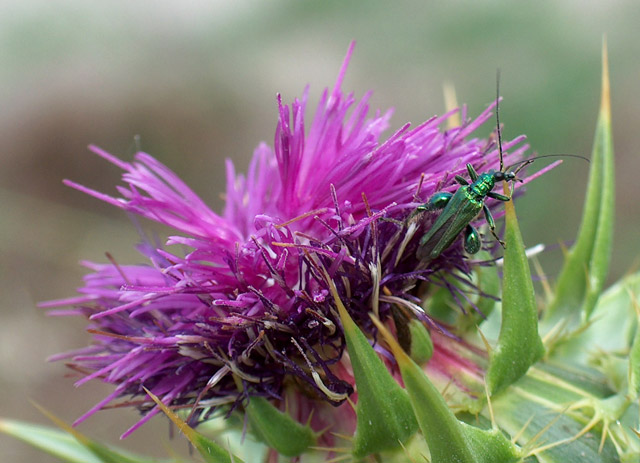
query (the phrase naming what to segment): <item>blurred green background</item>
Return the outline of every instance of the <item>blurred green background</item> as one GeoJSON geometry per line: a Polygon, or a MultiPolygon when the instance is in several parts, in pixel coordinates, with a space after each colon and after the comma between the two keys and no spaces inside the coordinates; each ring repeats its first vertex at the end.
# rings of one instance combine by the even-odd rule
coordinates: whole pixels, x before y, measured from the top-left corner
{"type": "MultiPolygon", "coordinates": [[[[72,296],[84,272],[77,262],[82,259],[105,261],[104,252],[109,250],[119,262],[137,262],[135,230],[123,213],[61,185],[66,177],[102,191],[113,193],[120,171],[86,151],[91,142],[129,161],[134,151],[134,135],[140,135],[143,149],[167,164],[219,212],[224,184],[223,158],[232,158],[239,170],[245,170],[254,147],[262,140],[272,143],[276,120],[275,94],[280,91],[287,103],[300,94],[307,83],[311,84],[311,100],[315,104],[324,86],[332,86],[350,40],[358,41],[343,88],[359,96],[373,88],[373,107],[395,107],[391,131],[408,121],[416,124],[443,110],[442,82],[453,82],[460,102],[467,102],[474,117],[494,98],[496,69],[501,68],[502,117],[506,139],[525,133],[535,152],[589,155],[599,101],[601,40],[607,33],[611,68],[614,139],[617,161],[617,220],[611,278],[616,279],[638,264],[638,197],[640,97],[640,5],[637,1],[447,2],[409,1],[193,1],[157,2],[7,1],[0,2],[0,346],[0,415],[46,423],[27,401],[32,398],[71,422],[112,389],[97,382],[75,389],[64,365],[44,363],[47,356],[87,344],[83,320],[46,318],[37,301],[72,296]]],[[[569,158],[562,166],[530,185],[527,196],[517,199],[518,213],[526,244],[570,242],[577,232],[589,165],[569,158]]],[[[133,410],[101,411],[79,429],[112,442],[137,418],[133,410]]],[[[121,445],[166,456],[167,422],[159,417],[121,445]]],[[[56,461],[1,435],[2,460],[16,463],[56,461]]],[[[550,279],[557,275],[561,253],[557,246],[540,257],[550,279]]],[[[188,451],[182,438],[170,443],[180,453],[188,451]]],[[[485,136],[494,128],[489,124],[478,135],[485,136]]]]}

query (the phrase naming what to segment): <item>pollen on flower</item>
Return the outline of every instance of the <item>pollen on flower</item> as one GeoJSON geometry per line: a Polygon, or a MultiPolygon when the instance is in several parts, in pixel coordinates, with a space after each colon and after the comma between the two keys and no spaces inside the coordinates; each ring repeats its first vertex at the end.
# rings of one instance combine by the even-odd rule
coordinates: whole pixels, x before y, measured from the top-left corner
{"type": "MultiPolygon", "coordinates": [[[[390,111],[369,113],[370,92],[358,101],[352,94],[344,94],[340,88],[354,46],[350,48],[333,89],[323,91],[311,123],[304,122],[309,90],[289,106],[277,98],[277,122],[273,148],[263,143],[256,148],[247,175],[237,174],[231,161],[227,161],[226,205],[222,214],[215,213],[173,172],[146,153],[138,152],[132,162],[125,162],[93,146],[90,150],[124,170],[117,196],[110,196],[70,181],[64,183],[119,208],[176,229],[161,248],[147,241],[138,247],[147,263],[135,265],[84,263],[90,270],[78,297],[42,304],[47,307],[74,306],[57,314],[87,316],[95,344],[64,355],[74,367],[85,374],[78,384],[97,378],[115,385],[114,391],[77,421],[81,421],[119,397],[146,397],[145,387],[168,405],[192,409],[191,424],[207,419],[217,411],[237,407],[248,394],[281,401],[291,388],[305,397],[338,405],[353,392],[353,381],[344,357],[344,335],[324,274],[329,275],[353,320],[367,333],[376,333],[368,312],[375,311],[382,320],[389,318],[394,305],[437,328],[420,306],[417,288],[420,282],[437,280],[442,272],[458,270],[469,274],[473,262],[465,258],[459,241],[425,266],[415,256],[420,237],[434,220],[429,214],[414,216],[416,207],[437,192],[455,190],[454,175],[464,175],[467,162],[482,171],[498,166],[498,155],[494,139],[471,138],[471,134],[490,118],[493,104],[472,121],[462,107],[462,125],[445,130],[440,127],[459,110],[436,116],[413,128],[406,124],[382,140],[382,133],[389,127],[390,111]]],[[[137,405],[146,416],[124,434],[129,434],[159,410],[148,398],[137,405]]],[[[520,137],[502,146],[518,161],[526,148],[520,137]]]]}

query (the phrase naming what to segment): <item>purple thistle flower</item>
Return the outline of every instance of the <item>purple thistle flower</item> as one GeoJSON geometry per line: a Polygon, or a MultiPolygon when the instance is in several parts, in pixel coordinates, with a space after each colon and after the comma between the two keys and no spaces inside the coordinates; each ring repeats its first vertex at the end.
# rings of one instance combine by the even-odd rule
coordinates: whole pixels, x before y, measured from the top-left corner
{"type": "MultiPolygon", "coordinates": [[[[95,344],[54,358],[70,358],[71,365],[85,375],[78,384],[97,378],[116,385],[115,391],[76,421],[82,421],[117,398],[143,396],[136,405],[147,414],[122,436],[128,435],[158,411],[144,394],[143,385],[171,406],[192,408],[191,423],[207,419],[214,410],[237,406],[247,394],[282,400],[286,386],[293,384],[308,397],[339,405],[353,392],[353,383],[343,359],[344,339],[324,273],[333,279],[350,314],[365,332],[376,334],[368,315],[373,310],[385,321],[398,300],[434,329],[447,331],[420,309],[415,282],[440,280],[439,274],[458,270],[467,275],[475,263],[464,256],[460,239],[425,267],[415,256],[420,237],[434,221],[433,214],[426,214],[410,228],[408,219],[415,208],[436,192],[456,190],[455,175],[466,175],[466,162],[481,172],[499,166],[495,136],[485,140],[469,136],[491,118],[492,104],[474,120],[467,120],[466,107],[461,109],[463,125],[444,131],[439,127],[458,110],[432,118],[414,128],[406,124],[381,143],[381,135],[388,127],[391,111],[369,115],[369,92],[359,101],[340,90],[352,50],[351,46],[332,91],[324,90],[308,131],[304,119],[309,89],[289,107],[278,98],[278,120],[273,149],[263,143],[256,149],[246,176],[236,174],[232,162],[227,162],[226,206],[222,216],[215,213],[169,169],[144,152],[137,153],[132,163],[124,162],[93,146],[90,150],[123,169],[124,186],[119,186],[116,198],[66,180],[66,184],[124,210],[170,226],[178,232],[161,247],[145,242],[138,248],[149,261],[147,265],[128,265],[84,263],[90,270],[78,297],[44,304],[49,307],[74,306],[54,314],[88,316],[95,344]],[[190,250],[184,255],[174,250],[173,244],[190,250]]],[[[504,150],[514,149],[508,159],[519,160],[526,149],[522,136],[504,144],[504,150]]],[[[446,361],[446,355],[435,355],[430,364],[446,361]]],[[[436,371],[447,371],[447,365],[433,366],[436,371]]]]}

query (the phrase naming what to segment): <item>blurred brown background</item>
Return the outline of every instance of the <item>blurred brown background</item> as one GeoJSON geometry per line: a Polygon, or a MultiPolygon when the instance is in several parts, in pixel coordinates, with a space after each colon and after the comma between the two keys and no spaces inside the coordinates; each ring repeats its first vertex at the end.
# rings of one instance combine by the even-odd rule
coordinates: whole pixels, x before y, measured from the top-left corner
{"type": "MultiPolygon", "coordinates": [[[[612,78],[614,137],[617,160],[617,224],[611,279],[618,278],[638,262],[638,197],[640,102],[639,32],[640,4],[634,1],[488,2],[407,2],[276,1],[84,2],[80,1],[3,1],[0,9],[0,415],[44,423],[48,422],[27,402],[30,397],[71,422],[112,389],[96,382],[75,390],[63,364],[46,364],[46,356],[87,344],[83,320],[47,318],[36,302],[73,295],[84,272],[77,262],[82,259],[103,260],[107,250],[120,262],[138,262],[136,231],[123,213],[61,185],[64,177],[112,194],[121,172],[87,151],[90,142],[130,161],[138,134],[144,149],[168,165],[219,212],[224,184],[223,158],[233,158],[239,171],[245,170],[254,147],[262,140],[272,143],[276,119],[275,93],[281,92],[286,103],[300,95],[306,83],[311,83],[311,100],[315,104],[324,86],[332,86],[350,40],[358,42],[343,89],[360,95],[374,88],[373,107],[395,107],[393,130],[408,120],[416,124],[443,110],[442,82],[454,82],[460,102],[467,102],[474,117],[494,98],[496,68],[502,71],[501,93],[505,98],[500,110],[507,138],[524,132],[537,153],[571,153],[589,156],[599,99],[601,34],[608,35],[612,78]]],[[[530,186],[527,196],[516,201],[526,244],[569,242],[576,234],[586,183],[588,164],[568,158],[562,166],[530,186]]],[[[100,412],[80,427],[81,431],[112,442],[137,418],[133,410],[100,412]]],[[[158,457],[168,453],[158,442],[167,440],[167,422],[159,417],[121,445],[131,449],[148,449],[158,457]]],[[[19,463],[56,461],[0,434],[0,461],[19,463]]],[[[558,271],[561,251],[552,249],[540,258],[551,279],[558,271]]],[[[170,444],[184,454],[187,444],[177,438],[170,444]]],[[[488,135],[491,125],[478,135],[488,135]]]]}

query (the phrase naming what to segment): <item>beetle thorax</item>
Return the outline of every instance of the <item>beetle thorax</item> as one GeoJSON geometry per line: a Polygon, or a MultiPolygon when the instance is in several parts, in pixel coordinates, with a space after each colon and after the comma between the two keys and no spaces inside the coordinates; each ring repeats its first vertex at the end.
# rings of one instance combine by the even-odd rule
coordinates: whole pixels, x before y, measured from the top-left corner
{"type": "Polygon", "coordinates": [[[490,173],[484,173],[479,175],[476,181],[471,184],[469,188],[474,195],[479,199],[483,199],[494,188],[495,184],[495,179],[493,173],[489,172],[490,173]]]}

